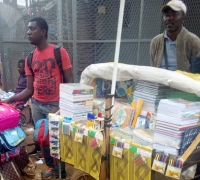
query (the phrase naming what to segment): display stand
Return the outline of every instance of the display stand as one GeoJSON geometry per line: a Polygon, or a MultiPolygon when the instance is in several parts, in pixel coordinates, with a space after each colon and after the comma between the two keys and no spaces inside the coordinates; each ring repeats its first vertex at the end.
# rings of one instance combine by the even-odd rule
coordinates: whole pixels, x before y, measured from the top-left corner
{"type": "Polygon", "coordinates": [[[196,148],[197,146],[200,142],[200,132],[198,135],[192,143],[187,149],[184,153],[180,158],[183,162],[186,162],[188,158],[193,152],[196,148]]]}

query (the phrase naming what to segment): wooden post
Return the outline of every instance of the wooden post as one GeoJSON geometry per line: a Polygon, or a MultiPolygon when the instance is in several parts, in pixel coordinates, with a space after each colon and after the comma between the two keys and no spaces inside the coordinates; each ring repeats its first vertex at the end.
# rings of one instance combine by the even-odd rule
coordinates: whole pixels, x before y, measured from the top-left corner
{"type": "MultiPolygon", "coordinates": [[[[106,106],[105,111],[105,117],[107,122],[105,128],[105,138],[106,142],[105,140],[106,146],[106,153],[108,156],[109,150],[109,143],[110,127],[112,119],[111,111],[112,107],[112,96],[113,98],[112,94],[110,97],[109,94],[107,98],[106,96],[106,103],[105,108],[106,106]]],[[[108,167],[109,169],[109,166],[108,167]]]]}
{"type": "Polygon", "coordinates": [[[108,95],[106,96],[105,113],[104,127],[105,141],[104,143],[105,147],[105,154],[103,156],[103,160],[101,166],[100,180],[106,180],[108,178],[109,174],[108,175],[110,167],[109,166],[109,143],[110,145],[109,140],[110,130],[112,118],[111,109],[112,111],[112,97],[113,99],[114,95],[108,95]]]}
{"type": "Polygon", "coordinates": [[[184,163],[192,153],[200,142],[200,132],[198,135],[192,143],[187,149],[184,153],[180,158],[183,162],[184,163]]]}

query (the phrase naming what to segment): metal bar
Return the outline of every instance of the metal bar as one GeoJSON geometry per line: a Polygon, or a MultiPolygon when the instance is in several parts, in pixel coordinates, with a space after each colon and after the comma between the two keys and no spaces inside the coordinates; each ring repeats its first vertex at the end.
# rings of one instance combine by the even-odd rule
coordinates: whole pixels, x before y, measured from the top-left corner
{"type": "MultiPolygon", "coordinates": [[[[21,44],[26,43],[30,44],[30,42],[26,40],[13,41],[9,41],[6,40],[2,42],[5,43],[23,43],[21,44]]],[[[73,41],[71,40],[62,40],[63,43],[73,43],[73,41]]],[[[58,43],[61,41],[56,41],[58,40],[54,41],[56,40],[51,40],[47,42],[54,43],[58,43]]]]}
{"type": "Polygon", "coordinates": [[[63,40],[62,42],[63,38],[63,29],[62,31],[63,27],[62,24],[63,26],[62,15],[62,0],[58,0],[57,3],[57,31],[58,45],[63,46],[63,40]]]}
{"type": "MultiPolygon", "coordinates": [[[[3,81],[2,84],[4,89],[2,90],[7,91],[8,89],[8,85],[6,79],[10,78],[9,77],[8,78],[6,74],[8,74],[9,76],[10,72],[10,68],[7,68],[10,66],[7,66],[4,56],[4,52],[3,39],[3,33],[1,29],[0,30],[0,54],[2,65],[3,78],[2,76],[3,81]]],[[[0,16],[0,24],[2,24],[1,19],[2,19],[0,16]]]]}
{"type": "Polygon", "coordinates": [[[140,16],[139,27],[138,42],[137,57],[137,65],[139,63],[140,55],[140,47],[141,39],[140,41],[141,36],[142,26],[143,16],[144,4],[144,0],[141,0],[140,16]]]}
{"type": "Polygon", "coordinates": [[[112,79],[111,94],[114,94],[115,92],[116,86],[116,82],[118,66],[119,57],[120,51],[121,39],[122,29],[124,13],[125,1],[126,0],[120,0],[119,15],[118,21],[117,34],[116,41],[115,54],[114,58],[113,73],[112,79]]]}
{"type": "Polygon", "coordinates": [[[107,177],[110,169],[109,164],[109,153],[110,149],[109,146],[110,130],[112,118],[112,102],[114,95],[107,94],[109,95],[106,96],[105,111],[105,115],[104,128],[105,138],[106,154],[106,164],[105,162],[106,168],[106,175],[107,177]]]}
{"type": "MultiPolygon", "coordinates": [[[[77,43],[116,43],[116,40],[77,40],[77,43]]],[[[136,44],[139,40],[139,39],[122,39],[121,42],[129,42],[127,43],[131,42],[129,43],[135,42],[136,44]]],[[[140,42],[151,42],[151,39],[141,39],[140,38],[140,42]]]]}
{"type": "Polygon", "coordinates": [[[78,79],[77,69],[78,65],[77,60],[77,0],[72,0],[72,24],[73,28],[72,26],[73,30],[73,69],[74,81],[76,82],[78,79]]]}
{"type": "MultiPolygon", "coordinates": [[[[116,43],[116,40],[76,40],[77,43],[116,43]]],[[[122,39],[121,42],[126,43],[138,43],[139,39],[122,39]]],[[[25,40],[21,40],[17,41],[4,41],[4,43],[30,43],[29,41],[25,40]]],[[[147,43],[151,42],[151,39],[140,39],[140,42],[147,42],[147,43]]],[[[71,40],[62,40],[62,43],[72,43],[75,41],[71,40]]],[[[60,41],[55,40],[51,40],[48,42],[55,43],[59,43],[60,41]]]]}

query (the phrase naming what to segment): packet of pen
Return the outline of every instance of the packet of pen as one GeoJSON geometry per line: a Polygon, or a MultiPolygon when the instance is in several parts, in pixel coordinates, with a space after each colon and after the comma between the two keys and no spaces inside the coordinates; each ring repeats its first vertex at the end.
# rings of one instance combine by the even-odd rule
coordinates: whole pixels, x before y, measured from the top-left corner
{"type": "Polygon", "coordinates": [[[172,178],[176,179],[180,179],[182,168],[183,164],[182,161],[177,158],[171,157],[169,159],[167,168],[166,173],[165,175],[172,178]]]}
{"type": "Polygon", "coordinates": [[[166,173],[165,172],[166,167],[167,163],[168,157],[167,155],[163,153],[159,153],[157,152],[153,162],[152,169],[153,170],[158,172],[162,174],[166,173]]]}

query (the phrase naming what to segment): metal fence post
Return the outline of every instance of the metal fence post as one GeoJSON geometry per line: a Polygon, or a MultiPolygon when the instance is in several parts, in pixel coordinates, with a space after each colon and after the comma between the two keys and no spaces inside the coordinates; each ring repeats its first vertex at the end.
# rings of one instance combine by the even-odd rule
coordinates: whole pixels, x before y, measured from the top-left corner
{"type": "Polygon", "coordinates": [[[137,64],[139,64],[140,56],[140,48],[141,38],[142,28],[143,16],[144,4],[144,0],[141,0],[140,16],[139,25],[138,41],[137,56],[137,64]]]}
{"type": "MultiPolygon", "coordinates": [[[[2,65],[2,72],[1,72],[3,75],[2,80],[3,78],[3,87],[4,89],[2,90],[6,91],[8,90],[8,86],[7,83],[6,78],[10,78],[6,76],[10,74],[10,69],[5,60],[4,55],[3,39],[3,33],[1,29],[0,30],[0,54],[2,65]]],[[[0,18],[0,25],[1,23],[1,16],[0,18]]]]}
{"type": "Polygon", "coordinates": [[[77,0],[72,0],[72,23],[73,29],[72,27],[73,31],[73,69],[74,81],[76,82],[78,79],[78,75],[77,60],[77,0]]]}
{"type": "Polygon", "coordinates": [[[63,26],[62,11],[62,0],[58,0],[57,3],[57,31],[58,45],[63,46],[63,26]]]}

